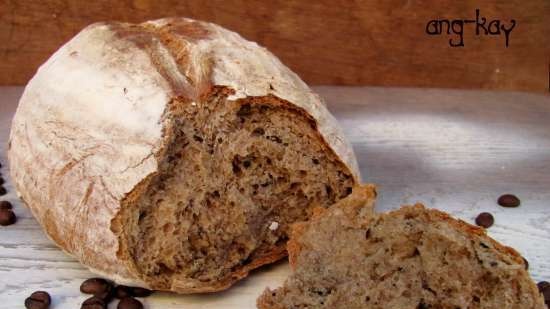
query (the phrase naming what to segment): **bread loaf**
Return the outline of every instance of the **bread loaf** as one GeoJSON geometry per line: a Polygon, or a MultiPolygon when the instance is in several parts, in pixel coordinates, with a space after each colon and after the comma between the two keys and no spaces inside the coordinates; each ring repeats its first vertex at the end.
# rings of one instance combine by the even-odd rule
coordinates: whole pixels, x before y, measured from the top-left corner
{"type": "Polygon", "coordinates": [[[289,224],[309,218],[313,207],[327,207],[350,193],[359,176],[354,154],[334,119],[316,94],[266,49],[216,25],[182,18],[171,18],[137,24],[117,23],[100,23],[89,26],[57,51],[38,71],[26,87],[12,124],[9,153],[12,178],[18,193],[52,240],[95,272],[121,283],[181,293],[207,292],[225,289],[255,268],[284,257],[289,224]]]}
{"type": "Polygon", "coordinates": [[[294,271],[282,287],[275,290],[266,290],[258,300],[258,309],[281,309],[304,308],[311,309],[334,308],[359,309],[385,309],[389,308],[410,309],[545,309],[543,299],[525,268],[523,260],[517,252],[496,242],[487,236],[483,229],[468,224],[439,211],[425,208],[419,204],[383,214],[373,214],[370,210],[371,199],[365,197],[362,203],[358,202],[355,192],[327,210],[322,211],[309,222],[294,225],[288,247],[290,261],[294,271]]]}

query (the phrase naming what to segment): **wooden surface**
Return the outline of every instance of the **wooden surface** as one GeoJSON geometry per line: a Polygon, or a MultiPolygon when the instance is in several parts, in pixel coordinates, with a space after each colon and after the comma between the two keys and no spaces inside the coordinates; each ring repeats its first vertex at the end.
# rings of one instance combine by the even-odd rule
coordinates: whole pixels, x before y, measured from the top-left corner
{"type": "MultiPolygon", "coordinates": [[[[535,281],[550,280],[550,124],[550,97],[523,93],[497,93],[493,92],[375,88],[315,87],[325,99],[353,143],[364,179],[379,184],[379,197],[377,207],[379,211],[395,208],[404,203],[424,202],[428,206],[445,210],[470,223],[480,211],[489,211],[495,215],[495,225],[488,230],[489,235],[517,249],[530,263],[530,271],[535,281]],[[521,207],[513,209],[498,207],[495,202],[499,195],[506,192],[515,193],[522,199],[521,207]]],[[[86,297],[79,292],[79,283],[93,275],[54,246],[45,236],[27,209],[22,206],[14,194],[11,182],[7,179],[9,194],[3,197],[13,203],[19,220],[14,226],[0,227],[0,308],[22,308],[24,300],[33,290],[46,290],[54,296],[52,309],[77,308],[86,297]]],[[[289,271],[286,261],[257,271],[226,292],[208,295],[184,296],[159,292],[144,300],[146,308],[229,309],[255,309],[255,299],[266,286],[276,287],[283,282],[289,271]]],[[[22,89],[14,87],[0,87],[0,159],[3,164],[2,173],[6,178],[6,141],[10,122],[22,89]]],[[[116,308],[116,302],[112,302],[110,309],[116,308]]]]}
{"type": "Polygon", "coordinates": [[[329,0],[307,1],[273,1],[131,0],[111,1],[107,0],[87,1],[65,0],[0,0],[0,85],[25,84],[39,65],[45,61],[53,51],[87,25],[95,21],[115,20],[137,22],[168,16],[185,16],[218,23],[268,47],[307,82],[313,84],[420,86],[527,90],[548,93],[550,85],[550,0],[509,0],[463,1],[443,0],[335,1],[329,0]],[[506,24],[513,18],[518,23],[510,35],[509,48],[505,47],[505,36],[475,35],[474,24],[464,25],[464,47],[449,47],[449,39],[458,37],[445,35],[431,36],[426,34],[426,24],[433,19],[476,19],[475,9],[480,9],[480,17],[486,17],[489,22],[495,18],[506,24]]]}

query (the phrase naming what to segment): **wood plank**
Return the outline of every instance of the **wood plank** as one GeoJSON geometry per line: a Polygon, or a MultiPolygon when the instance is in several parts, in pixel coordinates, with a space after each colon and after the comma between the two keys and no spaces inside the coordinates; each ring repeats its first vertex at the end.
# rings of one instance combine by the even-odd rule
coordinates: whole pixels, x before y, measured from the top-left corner
{"type": "Polygon", "coordinates": [[[218,23],[266,46],[310,84],[377,85],[502,89],[512,89],[544,92],[550,90],[550,2],[546,0],[474,1],[428,0],[352,1],[335,2],[330,0],[308,1],[248,1],[238,0],[216,1],[190,0],[186,1],[168,0],[77,1],[65,0],[2,0],[0,4],[0,46],[0,85],[26,83],[38,67],[49,55],[86,25],[96,21],[113,20],[136,22],[168,16],[186,16],[218,23]],[[425,33],[426,24],[433,19],[476,19],[476,9],[489,20],[498,19],[505,23],[516,20],[517,24],[510,34],[509,48],[505,47],[504,36],[475,35],[474,24],[464,26],[464,47],[449,47],[449,36],[430,36],[425,33]]]}
{"type": "MultiPolygon", "coordinates": [[[[339,121],[355,149],[364,180],[376,183],[379,187],[377,210],[383,211],[395,208],[404,203],[424,202],[427,206],[445,210],[470,223],[480,211],[490,211],[495,217],[495,225],[488,230],[489,235],[502,242],[517,249],[530,263],[530,273],[536,281],[550,280],[550,248],[546,245],[550,240],[550,189],[550,96],[511,92],[464,91],[460,90],[335,87],[315,87],[316,91],[326,99],[329,108],[339,121]],[[514,209],[498,207],[495,202],[498,196],[505,192],[516,193],[522,200],[522,205],[514,209]]],[[[4,166],[1,171],[7,181],[8,195],[1,197],[13,202],[19,221],[14,225],[0,228],[0,308],[22,308],[24,300],[34,290],[46,290],[52,294],[54,309],[77,308],[86,297],[79,292],[79,283],[93,275],[74,259],[60,251],[44,234],[29,212],[16,198],[6,167],[6,142],[11,121],[22,87],[0,87],[0,160],[4,166]]],[[[254,309],[256,297],[268,286],[275,287],[281,284],[290,271],[285,261],[261,269],[226,292],[204,295],[184,296],[167,293],[157,293],[144,300],[146,308],[227,309],[254,309]]],[[[109,306],[116,309],[116,301],[109,306]]]]}

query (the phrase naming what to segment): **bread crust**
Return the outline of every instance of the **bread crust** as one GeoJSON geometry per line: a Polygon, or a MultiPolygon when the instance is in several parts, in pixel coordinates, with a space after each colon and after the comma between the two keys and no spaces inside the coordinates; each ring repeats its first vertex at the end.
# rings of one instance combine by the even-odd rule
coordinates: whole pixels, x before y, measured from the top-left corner
{"type": "MultiPolygon", "coordinates": [[[[223,91],[230,100],[250,99],[258,97],[274,97],[295,107],[313,120],[322,140],[349,169],[356,181],[360,178],[353,151],[336,122],[319,97],[310,90],[304,82],[264,48],[216,25],[183,18],[169,18],[138,24],[116,23],[100,23],[89,26],[57,51],[39,70],[26,87],[13,120],[8,153],[11,175],[18,194],[53,241],[66,252],[72,255],[93,271],[124,284],[150,287],[149,283],[143,281],[120,240],[125,224],[115,219],[123,203],[133,201],[143,193],[158,169],[170,138],[166,117],[171,103],[190,104],[206,98],[216,91],[223,91]]],[[[224,289],[256,267],[277,260],[285,255],[284,245],[240,268],[223,282],[192,285],[175,283],[170,290],[181,293],[211,292],[224,289]]]]}

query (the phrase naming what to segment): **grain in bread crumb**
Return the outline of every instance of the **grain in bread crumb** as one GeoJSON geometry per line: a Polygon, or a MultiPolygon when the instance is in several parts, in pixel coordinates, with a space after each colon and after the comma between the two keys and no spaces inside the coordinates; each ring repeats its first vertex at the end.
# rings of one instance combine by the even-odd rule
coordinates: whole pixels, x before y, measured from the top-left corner
{"type": "Polygon", "coordinates": [[[274,221],[272,222],[271,223],[269,227],[270,230],[274,231],[278,229],[279,225],[279,223],[274,221]]]}

